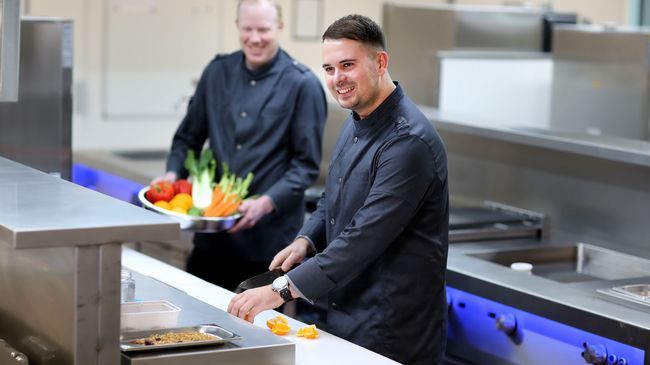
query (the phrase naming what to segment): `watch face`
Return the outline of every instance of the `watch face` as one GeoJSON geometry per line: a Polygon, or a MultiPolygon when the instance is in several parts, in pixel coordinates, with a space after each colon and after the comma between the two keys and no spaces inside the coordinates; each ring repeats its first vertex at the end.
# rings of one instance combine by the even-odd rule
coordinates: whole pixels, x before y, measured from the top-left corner
{"type": "Polygon", "coordinates": [[[288,280],[283,276],[277,278],[273,281],[272,286],[274,289],[279,290],[286,287],[288,284],[288,280]]]}

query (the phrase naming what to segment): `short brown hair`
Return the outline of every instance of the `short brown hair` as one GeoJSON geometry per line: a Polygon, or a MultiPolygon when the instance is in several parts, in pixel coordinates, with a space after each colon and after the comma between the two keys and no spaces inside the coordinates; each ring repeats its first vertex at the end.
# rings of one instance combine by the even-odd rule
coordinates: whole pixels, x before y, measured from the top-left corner
{"type": "Polygon", "coordinates": [[[357,41],[382,51],[386,51],[386,43],[385,38],[380,26],[371,19],[365,16],[356,14],[352,14],[343,17],[335,21],[327,28],[322,37],[322,41],[329,39],[349,39],[357,41]]]}

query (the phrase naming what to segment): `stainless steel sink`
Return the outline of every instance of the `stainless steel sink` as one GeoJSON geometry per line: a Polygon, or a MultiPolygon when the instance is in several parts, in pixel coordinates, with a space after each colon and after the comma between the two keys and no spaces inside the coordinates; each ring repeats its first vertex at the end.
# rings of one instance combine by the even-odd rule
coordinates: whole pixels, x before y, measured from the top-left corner
{"type": "Polygon", "coordinates": [[[526,262],[533,265],[532,274],[559,282],[566,283],[596,280],[615,280],[650,276],[650,260],[645,259],[596,246],[583,243],[578,243],[572,246],[556,247],[541,247],[522,249],[499,250],[476,253],[468,253],[467,255],[509,267],[513,262],[526,262]]]}

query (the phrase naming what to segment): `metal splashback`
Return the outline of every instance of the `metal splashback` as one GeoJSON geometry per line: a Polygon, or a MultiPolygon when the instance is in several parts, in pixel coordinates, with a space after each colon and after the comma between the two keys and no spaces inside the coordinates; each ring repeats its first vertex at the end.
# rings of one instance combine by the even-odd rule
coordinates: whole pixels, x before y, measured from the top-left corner
{"type": "Polygon", "coordinates": [[[20,0],[0,0],[0,102],[16,102],[18,95],[18,71],[20,28],[20,0]]]}
{"type": "Polygon", "coordinates": [[[478,6],[437,4],[433,5],[399,5],[390,3],[383,6],[383,25],[391,58],[390,68],[391,76],[402,83],[410,96],[416,103],[431,106],[438,106],[439,70],[437,52],[444,50],[493,50],[516,51],[541,51],[543,39],[543,18],[547,11],[541,8],[532,8],[508,6],[478,6]]]}
{"type": "Polygon", "coordinates": [[[0,102],[0,155],[30,166],[45,172],[58,174],[65,179],[70,180],[71,159],[72,96],[71,91],[72,69],[72,22],[58,19],[22,18],[21,23],[20,52],[20,77],[18,102],[0,102]]]}
{"type": "Polygon", "coordinates": [[[551,127],[556,130],[647,140],[650,136],[649,116],[648,112],[650,65],[650,28],[617,28],[597,26],[565,26],[556,27],[554,33],[555,40],[553,53],[554,67],[551,106],[551,127]]]}

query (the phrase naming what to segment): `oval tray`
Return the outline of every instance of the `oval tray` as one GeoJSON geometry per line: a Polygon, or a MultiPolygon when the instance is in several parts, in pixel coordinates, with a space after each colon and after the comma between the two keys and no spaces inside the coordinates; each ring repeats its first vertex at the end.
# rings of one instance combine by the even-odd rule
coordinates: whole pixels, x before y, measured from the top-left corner
{"type": "Polygon", "coordinates": [[[199,217],[173,212],[159,207],[148,201],[145,197],[146,192],[150,189],[148,185],[139,191],[138,196],[139,200],[144,208],[166,216],[179,223],[182,230],[205,233],[213,233],[227,230],[233,227],[235,224],[242,216],[241,214],[236,214],[226,217],[199,217]]]}

